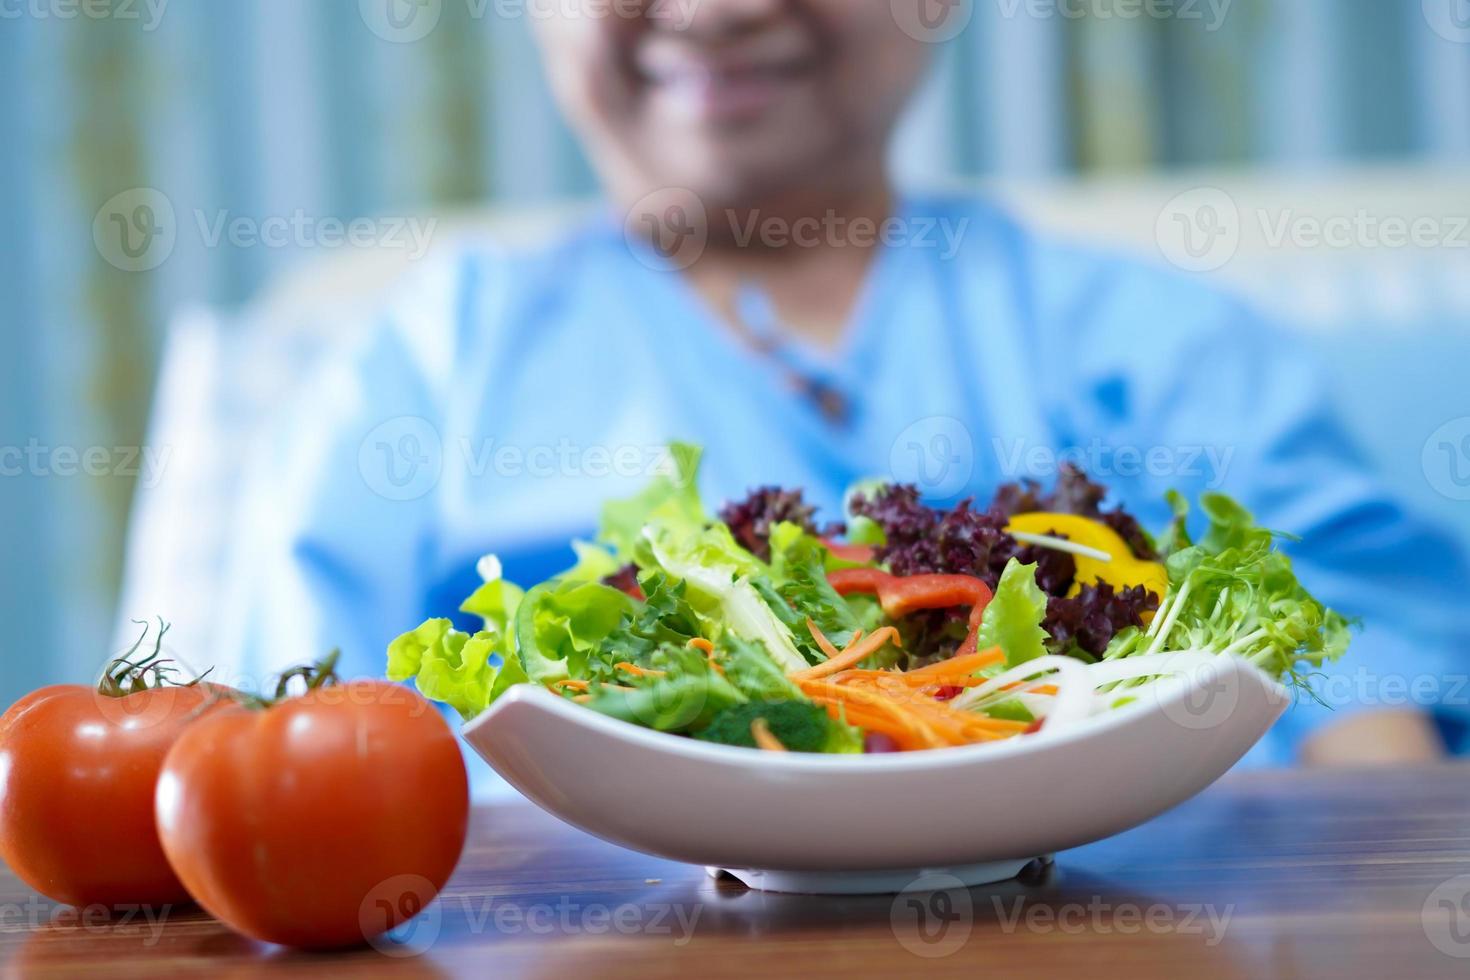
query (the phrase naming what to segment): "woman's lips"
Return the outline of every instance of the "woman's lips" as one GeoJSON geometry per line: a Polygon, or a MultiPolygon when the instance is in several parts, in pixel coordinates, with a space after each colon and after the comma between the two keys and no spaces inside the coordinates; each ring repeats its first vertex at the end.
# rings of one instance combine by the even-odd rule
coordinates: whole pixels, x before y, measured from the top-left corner
{"type": "Polygon", "coordinates": [[[679,113],[707,122],[731,122],[755,117],[768,110],[808,77],[812,69],[811,59],[801,58],[753,60],[718,59],[674,54],[652,48],[638,65],[643,82],[659,97],[668,101],[679,113]]]}
{"type": "Polygon", "coordinates": [[[794,73],[761,70],[753,71],[683,74],[653,81],[657,90],[687,114],[711,121],[733,121],[759,115],[777,103],[793,86],[799,77],[794,73]]]}

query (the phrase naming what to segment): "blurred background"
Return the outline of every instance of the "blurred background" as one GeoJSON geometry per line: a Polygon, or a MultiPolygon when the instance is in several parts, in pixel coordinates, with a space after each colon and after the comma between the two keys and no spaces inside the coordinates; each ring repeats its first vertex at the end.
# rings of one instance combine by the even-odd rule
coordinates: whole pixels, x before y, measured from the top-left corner
{"type": "MultiPolygon", "coordinates": [[[[467,226],[489,224],[508,236],[536,234],[595,191],[590,171],[551,105],[528,34],[537,4],[487,0],[96,0],[18,0],[0,6],[0,417],[0,617],[7,625],[0,702],[44,682],[89,677],[114,650],[116,622],[159,610],[118,608],[126,537],[137,500],[152,511],[147,533],[173,535],[197,574],[199,608],[208,608],[218,531],[229,519],[230,465],[254,407],[269,402],[395,273],[467,226]],[[169,507],[182,498],[214,501],[209,509],[169,507]]],[[[1341,406],[1378,466],[1409,500],[1470,539],[1470,227],[1470,0],[1176,0],[1167,16],[1137,16],[1140,2],[977,0],[966,27],[946,45],[893,150],[899,175],[909,185],[979,184],[1015,210],[1064,233],[1129,248],[1238,288],[1321,347],[1334,371],[1341,406]]]]}

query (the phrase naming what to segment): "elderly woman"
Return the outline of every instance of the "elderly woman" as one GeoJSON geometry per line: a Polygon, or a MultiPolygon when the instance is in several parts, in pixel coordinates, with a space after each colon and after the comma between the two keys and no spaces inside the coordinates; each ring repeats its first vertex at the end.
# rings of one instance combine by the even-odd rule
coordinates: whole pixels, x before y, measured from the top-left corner
{"type": "Polygon", "coordinates": [[[1450,674],[1467,650],[1445,613],[1463,598],[1448,594],[1460,557],[1388,498],[1335,424],[1312,365],[1237,303],[1181,275],[1039,238],[981,200],[902,193],[884,168],[889,137],[930,56],[929,0],[659,0],[566,8],[537,22],[546,64],[560,102],[600,174],[608,207],[535,251],[465,248],[450,262],[423,268],[367,333],[284,406],[266,456],[254,463],[219,634],[239,646],[214,651],[225,672],[261,674],[341,645],[348,670],[380,674],[388,640],[471,591],[477,558],[495,551],[514,580],[538,580],[571,560],[565,542],[592,529],[601,500],[633,490],[664,462],[660,447],[673,437],[704,444],[709,495],[732,498],[756,481],[801,486],[835,518],[843,487],[871,474],[918,484],[932,498],[951,501],[1024,476],[1052,477],[1062,457],[1079,461],[1149,523],[1163,524],[1162,491],[1222,489],[1251,505],[1262,521],[1302,535],[1292,553],[1321,597],[1366,624],[1345,673],[1328,691],[1337,711],[1299,704],[1256,755],[1265,760],[1357,761],[1422,759],[1444,751],[1428,711],[1342,681],[1450,674]]]}

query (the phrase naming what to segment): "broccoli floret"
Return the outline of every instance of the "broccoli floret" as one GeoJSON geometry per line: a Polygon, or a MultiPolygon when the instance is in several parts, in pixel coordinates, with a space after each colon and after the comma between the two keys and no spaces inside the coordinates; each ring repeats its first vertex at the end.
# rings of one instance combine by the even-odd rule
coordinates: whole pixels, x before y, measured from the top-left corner
{"type": "Polygon", "coordinates": [[[722,710],[707,727],[697,733],[695,737],[705,741],[751,748],[757,747],[750,727],[755,720],[764,719],[772,734],[791,752],[854,752],[851,727],[833,721],[824,709],[814,704],[796,701],[760,701],[742,704],[722,710]]]}

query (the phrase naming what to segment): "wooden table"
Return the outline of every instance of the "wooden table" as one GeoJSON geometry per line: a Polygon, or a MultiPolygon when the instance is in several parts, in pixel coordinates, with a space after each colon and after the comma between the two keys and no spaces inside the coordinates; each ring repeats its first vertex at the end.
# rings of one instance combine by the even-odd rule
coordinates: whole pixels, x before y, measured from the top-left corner
{"type": "MultiPolygon", "coordinates": [[[[645,857],[592,839],[523,804],[481,808],[462,865],[441,899],[392,945],[331,956],[294,953],[248,943],[195,911],[177,911],[159,923],[79,921],[75,914],[40,901],[8,874],[0,876],[0,976],[27,976],[35,972],[156,975],[185,971],[244,977],[260,972],[389,972],[441,975],[578,977],[599,976],[812,975],[898,977],[927,973],[973,976],[1183,978],[1290,976],[1348,978],[1470,977],[1470,766],[1445,766],[1398,772],[1279,772],[1230,776],[1195,800],[1141,828],[1104,842],[1058,855],[1054,866],[1033,866],[1021,880],[998,886],[919,895],[837,898],[764,894],[706,877],[702,870],[645,857]]],[[[910,833],[923,833],[923,805],[916,801],[910,833]]],[[[842,819],[840,814],[806,814],[801,819],[842,819]]]]}

